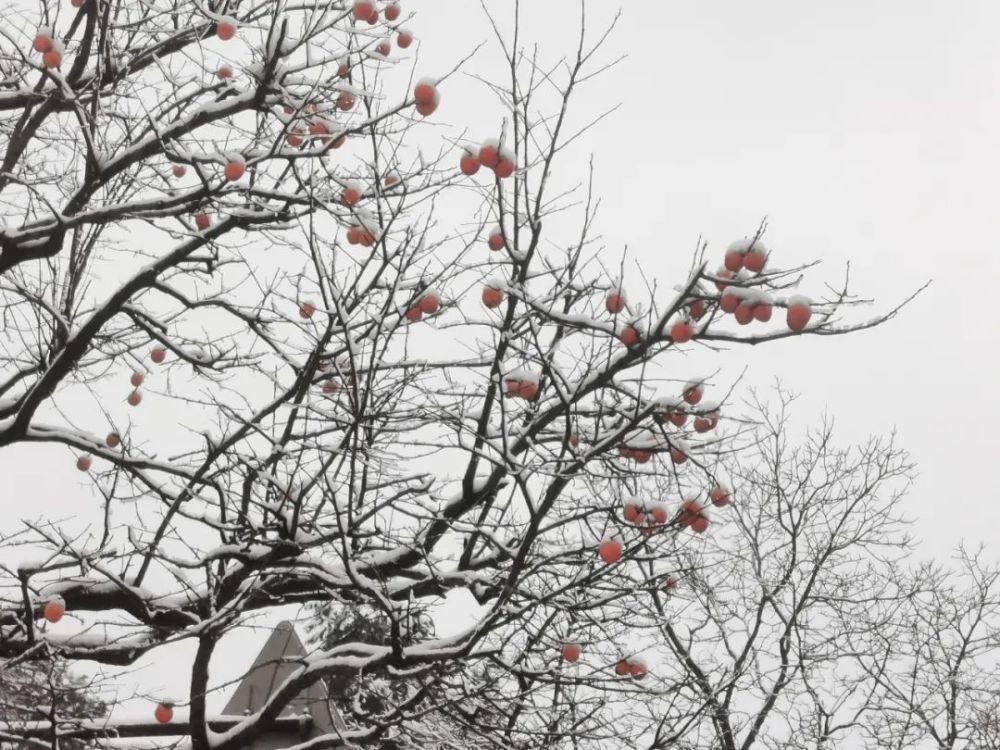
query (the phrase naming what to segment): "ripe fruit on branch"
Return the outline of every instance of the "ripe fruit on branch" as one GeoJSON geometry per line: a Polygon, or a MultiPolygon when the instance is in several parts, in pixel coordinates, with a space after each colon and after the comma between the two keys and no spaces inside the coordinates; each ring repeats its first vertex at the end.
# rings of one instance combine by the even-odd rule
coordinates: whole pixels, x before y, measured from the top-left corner
{"type": "Polygon", "coordinates": [[[668,516],[666,508],[659,504],[657,504],[651,509],[650,514],[655,523],[661,525],[667,523],[668,516]]]}
{"type": "Polygon", "coordinates": [[[619,335],[620,341],[627,347],[631,348],[639,344],[641,339],[638,330],[634,327],[630,325],[625,327],[619,335]]]}
{"type": "Polygon", "coordinates": [[[342,111],[349,111],[353,109],[355,105],[355,96],[349,92],[344,91],[339,94],[337,100],[337,107],[342,111]]]}
{"type": "Polygon", "coordinates": [[[658,399],[656,407],[653,412],[652,416],[655,422],[662,425],[668,422],[678,427],[683,426],[687,419],[687,415],[680,400],[671,396],[658,399]]]}
{"type": "Polygon", "coordinates": [[[575,643],[565,643],[562,647],[562,656],[564,660],[570,663],[574,663],[580,658],[582,651],[581,647],[575,643]]]}
{"type": "Polygon", "coordinates": [[[194,219],[196,227],[199,231],[207,230],[211,225],[211,221],[208,215],[204,212],[199,212],[194,215],[194,219]]]}
{"type": "Polygon", "coordinates": [[[735,287],[727,287],[721,296],[719,306],[722,311],[729,314],[733,314],[740,305],[742,298],[742,289],[735,287]]]}
{"type": "Polygon", "coordinates": [[[174,177],[179,178],[183,177],[186,173],[186,166],[181,164],[174,164],[172,167],[172,173],[174,177]]]}
{"type": "Polygon", "coordinates": [[[383,185],[387,188],[391,188],[401,183],[401,178],[399,174],[395,171],[391,171],[384,176],[383,181],[383,185]]]}
{"type": "Polygon", "coordinates": [[[709,525],[709,520],[706,516],[702,515],[694,519],[691,523],[691,529],[696,533],[704,533],[707,529],[709,525]]]}
{"type": "Polygon", "coordinates": [[[440,306],[440,297],[436,291],[428,291],[420,300],[418,304],[422,312],[429,315],[437,312],[440,306]]]}
{"type": "Polygon", "coordinates": [[[84,454],[79,456],[76,462],[76,468],[80,471],[84,472],[88,471],[91,467],[92,463],[92,457],[88,454],[84,454]]]}
{"type": "Polygon", "coordinates": [[[367,21],[376,11],[374,2],[371,0],[356,0],[353,7],[353,15],[356,20],[361,21],[367,21]]]}
{"type": "Polygon", "coordinates": [[[620,289],[609,293],[606,298],[605,305],[608,312],[612,314],[617,314],[623,311],[626,306],[626,299],[624,294],[620,289]]]}
{"type": "Polygon", "coordinates": [[[628,660],[619,660],[615,666],[615,673],[619,676],[627,676],[630,672],[630,666],[628,660]]]}
{"type": "Polygon", "coordinates": [[[672,325],[670,329],[670,336],[674,343],[688,343],[693,337],[693,328],[688,320],[679,320],[672,325]]]}
{"type": "Polygon", "coordinates": [[[341,202],[347,206],[355,206],[360,202],[363,192],[363,187],[357,182],[351,181],[346,184],[341,196],[341,202]]]}
{"type": "Polygon", "coordinates": [[[674,576],[668,575],[663,583],[663,588],[669,592],[674,591],[678,588],[679,580],[674,576]]]}
{"type": "Polygon", "coordinates": [[[710,499],[713,505],[717,507],[725,507],[730,501],[730,494],[729,489],[719,484],[710,491],[710,499]]]}
{"type": "Polygon", "coordinates": [[[625,520],[631,523],[635,523],[640,513],[640,506],[634,502],[626,502],[623,507],[623,516],[625,520]]]}
{"type": "Polygon", "coordinates": [[[525,400],[532,401],[537,398],[539,391],[539,384],[535,381],[526,381],[521,384],[518,395],[525,400]]]}
{"type": "Polygon", "coordinates": [[[65,613],[65,602],[60,598],[56,598],[46,603],[43,609],[43,616],[48,622],[53,623],[60,621],[65,613]]]}
{"type": "Polygon", "coordinates": [[[766,248],[763,247],[762,243],[757,242],[752,250],[745,255],[743,260],[745,269],[754,273],[760,273],[765,267],[767,260],[766,248]]]}
{"type": "Polygon", "coordinates": [[[475,175],[480,170],[480,162],[478,156],[470,149],[466,148],[460,160],[460,168],[463,174],[467,176],[475,175]]]}
{"type": "Polygon", "coordinates": [[[374,233],[370,230],[362,226],[354,225],[347,230],[346,237],[348,243],[352,245],[360,245],[370,247],[374,245],[374,233]]]}
{"type": "Polygon", "coordinates": [[[233,182],[238,180],[244,175],[246,167],[245,162],[241,157],[234,157],[227,162],[224,169],[224,175],[227,181],[233,182]]]}
{"type": "Polygon", "coordinates": [[[602,561],[609,565],[617,562],[621,559],[623,552],[623,545],[618,540],[605,540],[601,542],[599,549],[599,555],[602,561]]]}
{"type": "Polygon", "coordinates": [[[716,427],[719,419],[719,413],[717,410],[697,416],[694,421],[694,428],[697,433],[704,433],[710,431],[716,427]]]}
{"type": "Polygon", "coordinates": [[[753,321],[754,317],[754,308],[750,305],[744,302],[739,305],[734,312],[734,319],[741,325],[746,325],[753,321]]]}
{"type": "Polygon", "coordinates": [[[230,40],[235,36],[237,28],[237,22],[232,16],[223,16],[218,20],[216,27],[216,34],[220,40],[230,40]]]}
{"type": "Polygon", "coordinates": [[[417,304],[407,309],[405,315],[406,319],[411,322],[419,322],[422,318],[423,314],[419,304],[417,304]]]}
{"type": "Polygon", "coordinates": [[[689,404],[694,405],[698,404],[702,399],[704,395],[704,384],[700,381],[691,381],[686,384],[682,393],[683,400],[689,404]]]}
{"type": "Polygon", "coordinates": [[[539,394],[539,387],[537,376],[524,370],[518,370],[506,376],[504,380],[506,393],[510,397],[519,398],[530,401],[535,400],[539,394]]]}
{"type": "Polygon", "coordinates": [[[56,69],[60,67],[63,57],[64,49],[62,43],[54,39],[49,49],[44,52],[42,60],[44,66],[49,69],[56,69]]]}
{"type": "Polygon", "coordinates": [[[221,80],[225,81],[233,77],[234,73],[233,69],[227,65],[220,65],[216,72],[217,77],[221,80]]]}
{"type": "Polygon", "coordinates": [[[53,48],[54,40],[51,31],[48,29],[41,28],[37,32],[33,40],[32,47],[36,52],[44,53],[49,51],[53,48]]]}
{"type": "Polygon", "coordinates": [[[647,674],[647,667],[642,661],[633,661],[630,665],[629,671],[631,676],[636,679],[640,680],[645,678],[647,674]]]}
{"type": "Polygon", "coordinates": [[[706,310],[706,301],[701,299],[690,302],[688,306],[688,313],[692,320],[697,321],[702,318],[706,310]]]}
{"type": "Polygon", "coordinates": [[[109,432],[105,440],[105,444],[110,448],[117,448],[121,441],[120,435],[116,432],[109,432]]]}
{"type": "Polygon", "coordinates": [[[490,230],[488,240],[489,249],[493,251],[498,251],[504,248],[505,242],[502,227],[497,225],[490,230]]]}
{"type": "Polygon", "coordinates": [[[675,465],[679,465],[685,463],[688,458],[687,454],[680,448],[672,445],[670,448],[670,453],[672,461],[675,465]]]}
{"type": "Polygon", "coordinates": [[[435,112],[438,105],[437,101],[430,104],[417,104],[416,109],[419,114],[425,117],[429,116],[435,112]]]}
{"type": "Polygon", "coordinates": [[[789,298],[786,319],[787,324],[790,329],[797,332],[803,331],[806,327],[811,317],[811,303],[809,299],[803,296],[797,295],[789,298]]]}
{"type": "Polygon", "coordinates": [[[744,264],[744,257],[742,252],[739,252],[730,250],[726,254],[724,260],[724,265],[726,269],[734,273],[742,269],[744,264]]]}
{"type": "Polygon", "coordinates": [[[678,525],[682,527],[690,526],[692,522],[702,514],[703,508],[701,504],[693,498],[689,498],[684,500],[681,504],[677,520],[678,525]]]}
{"type": "Polygon", "coordinates": [[[725,258],[725,267],[729,270],[734,272],[744,268],[754,273],[759,273],[766,263],[767,249],[758,238],[737,240],[730,244],[727,250],[725,258]]]}
{"type": "Polygon", "coordinates": [[[153,362],[157,364],[160,364],[164,362],[166,358],[166,349],[162,347],[154,347],[151,351],[150,357],[153,362]]]}
{"type": "Polygon", "coordinates": [[[772,305],[768,302],[759,302],[753,306],[753,315],[755,319],[761,322],[768,322],[772,316],[772,305]]]}
{"type": "Polygon", "coordinates": [[[440,96],[434,80],[427,78],[423,78],[417,83],[414,89],[414,97],[416,104],[417,111],[423,116],[427,116],[433,113],[436,109],[439,103],[440,96]]]}
{"type": "Polygon", "coordinates": [[[619,449],[620,456],[634,460],[639,463],[645,463],[649,461],[658,442],[657,434],[653,431],[648,429],[642,429],[631,433],[623,438],[623,442],[619,449]]]}
{"type": "Polygon", "coordinates": [[[138,387],[142,385],[144,381],[145,375],[142,371],[136,370],[131,374],[130,378],[130,382],[133,387],[138,387]]]}
{"type": "Polygon", "coordinates": [[[493,309],[499,306],[504,300],[504,294],[500,289],[491,286],[487,286],[483,289],[482,296],[482,301],[485,306],[490,309],[493,309]]]}
{"type": "Polygon", "coordinates": [[[137,388],[129,393],[127,399],[127,403],[133,407],[137,406],[141,403],[142,399],[142,394],[137,388]]]}
{"type": "Polygon", "coordinates": [[[515,172],[515,155],[506,149],[502,148],[498,152],[498,160],[494,170],[496,176],[501,179],[509,178],[515,172]]]}
{"type": "Polygon", "coordinates": [[[670,423],[676,427],[683,427],[688,418],[688,414],[686,412],[679,409],[672,409],[667,418],[670,423]]]}
{"type": "Polygon", "coordinates": [[[384,13],[386,20],[392,22],[397,20],[401,13],[401,8],[399,2],[390,2],[384,9],[384,13]]]}
{"type": "Polygon", "coordinates": [[[391,51],[391,42],[386,39],[379,42],[376,46],[376,52],[380,55],[384,57],[388,57],[391,51]]]}
{"type": "Polygon", "coordinates": [[[161,724],[167,724],[171,722],[173,717],[173,706],[169,703],[160,703],[156,708],[154,712],[154,716],[157,722],[161,724]]]}
{"type": "Polygon", "coordinates": [[[495,169],[499,161],[499,143],[494,139],[489,139],[482,144],[479,151],[479,160],[482,165],[491,169],[495,169]]]}
{"type": "Polygon", "coordinates": [[[312,318],[317,309],[314,303],[310,301],[306,301],[299,304],[299,314],[301,318],[306,319],[312,318]]]}
{"type": "Polygon", "coordinates": [[[400,29],[397,38],[397,44],[400,48],[405,49],[412,45],[414,38],[412,32],[400,29]]]}

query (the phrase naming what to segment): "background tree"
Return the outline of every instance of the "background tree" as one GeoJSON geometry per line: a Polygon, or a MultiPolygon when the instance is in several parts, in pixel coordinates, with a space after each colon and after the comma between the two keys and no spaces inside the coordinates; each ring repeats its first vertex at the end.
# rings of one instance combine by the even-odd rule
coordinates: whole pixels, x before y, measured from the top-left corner
{"type": "Polygon", "coordinates": [[[855,447],[838,447],[830,420],[799,430],[789,414],[795,398],[786,390],[778,387],[772,400],[755,399],[744,426],[733,439],[744,447],[719,453],[714,471],[729,478],[734,491],[726,500],[729,522],[701,545],[679,547],[668,557],[676,562],[665,586],[648,585],[656,579],[637,570],[632,586],[644,594],[630,624],[637,637],[652,643],[657,657],[649,716],[661,718],[652,747],[708,747],[725,749],[833,747],[858,740],[873,707],[874,683],[859,677],[856,665],[870,633],[887,633],[887,626],[871,616],[898,608],[902,575],[900,564],[910,547],[899,506],[913,472],[907,455],[889,439],[874,437],[855,447]]]}
{"type": "MultiPolygon", "coordinates": [[[[93,688],[86,680],[69,672],[65,663],[56,659],[15,662],[0,662],[0,722],[5,725],[26,721],[41,721],[53,726],[72,727],[77,723],[73,720],[98,721],[107,714],[107,707],[93,688]]],[[[0,734],[0,748],[56,747],[52,735],[34,740],[5,732],[0,734]]],[[[57,744],[64,750],[75,750],[88,746],[85,741],[69,739],[57,744]]]]}
{"type": "MultiPolygon", "coordinates": [[[[566,58],[527,53],[517,27],[491,18],[510,79],[486,82],[497,95],[496,131],[464,137],[459,103],[447,101],[447,76],[413,81],[406,51],[420,22],[394,3],[196,3],[191,0],[86,0],[25,10],[38,33],[5,31],[3,54],[0,279],[4,318],[0,387],[0,448],[35,447],[58,465],[75,462],[91,489],[67,520],[24,507],[24,524],[4,529],[0,550],[16,559],[0,581],[0,657],[32,657],[45,647],[65,658],[122,667],[182,640],[196,643],[187,694],[173,699],[190,711],[192,748],[245,748],[306,685],[336,675],[379,674],[402,685],[388,701],[360,713],[345,732],[310,740],[309,748],[405,742],[417,722],[460,716],[482,736],[522,748],[636,742],[659,724],[659,716],[623,714],[620,705],[649,691],[632,621],[649,590],[708,527],[707,494],[718,485],[716,456],[727,449],[725,381],[690,377],[673,354],[700,347],[842,333],[876,325],[896,311],[854,325],[841,316],[855,300],[843,289],[811,302],[793,294],[804,268],[781,266],[756,232],[730,246],[718,271],[699,246],[688,276],[674,285],[626,283],[623,258],[613,271],[592,230],[596,198],[591,181],[578,193],[554,178],[554,165],[581,128],[571,124],[569,102],[610,68],[600,49],[611,28],[591,31],[581,2],[579,46],[566,58]],[[215,647],[245,618],[312,601],[377,612],[389,637],[346,639],[317,648],[255,713],[220,735],[207,726],[215,647]],[[414,613],[451,593],[465,595],[474,626],[444,637],[413,627],[414,613]],[[652,482],[671,503],[645,508],[642,529],[620,514],[622,491],[649,493],[652,482]],[[440,107],[458,122],[447,136],[417,126],[440,107]]],[[[146,728],[117,723],[107,731],[140,735],[146,728]]]]}
{"type": "Polygon", "coordinates": [[[860,619],[859,636],[865,647],[856,651],[857,670],[872,686],[874,709],[865,722],[870,740],[877,747],[898,750],[927,747],[1000,749],[997,714],[1000,703],[1000,667],[997,657],[1000,640],[1000,568],[988,561],[984,549],[973,552],[960,548],[952,564],[926,563],[915,567],[898,585],[901,594],[891,611],[877,610],[860,619]]]}

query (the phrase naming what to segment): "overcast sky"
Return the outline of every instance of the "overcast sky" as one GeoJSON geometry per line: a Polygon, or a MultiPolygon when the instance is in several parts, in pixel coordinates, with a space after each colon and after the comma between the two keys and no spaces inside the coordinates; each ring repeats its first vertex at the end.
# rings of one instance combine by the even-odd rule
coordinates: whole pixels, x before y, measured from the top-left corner
{"type": "MultiPolygon", "coordinates": [[[[780,266],[822,260],[803,289],[808,293],[842,281],[846,262],[851,260],[853,290],[877,300],[873,309],[857,311],[859,319],[891,307],[930,278],[934,284],[889,325],[836,340],[798,339],[680,364],[679,376],[725,364],[732,376],[749,366],[744,388],[780,377],[803,395],[797,416],[814,421],[825,410],[835,416],[844,442],[897,428],[900,444],[912,453],[921,473],[904,507],[915,520],[924,555],[945,555],[958,541],[987,542],[1000,520],[996,491],[986,473],[998,445],[989,426],[1000,423],[997,291],[1000,280],[998,160],[1000,48],[995,42],[1000,6],[994,1],[852,0],[833,2],[706,0],[693,3],[627,0],[606,57],[628,57],[580,94],[578,121],[616,104],[622,105],[580,140],[558,171],[567,183],[585,177],[585,157],[593,152],[602,211],[597,224],[612,255],[626,247],[643,272],[672,284],[682,280],[699,235],[708,242],[714,263],[730,241],[750,233],[767,217],[767,240],[780,266]]],[[[417,75],[440,73],[490,35],[476,0],[408,0],[419,15],[409,24],[420,40],[417,75]]],[[[487,137],[503,115],[478,82],[460,77],[447,82],[437,120],[487,137]]],[[[527,31],[550,60],[574,47],[579,0],[524,0],[527,31]]],[[[182,691],[188,670],[163,671],[163,663],[186,665],[156,652],[157,667],[143,666],[139,682],[182,691]]],[[[82,482],[67,461],[66,474],[37,479],[37,464],[14,468],[14,483],[43,481],[66,488],[82,482]]],[[[215,674],[240,669],[252,650],[244,642],[221,650],[215,674]]],[[[502,72],[496,47],[486,47],[468,67],[485,76],[502,72]]],[[[593,0],[590,22],[595,32],[613,15],[613,2],[593,0]]],[[[490,7],[502,13],[511,0],[490,0],[490,7]]]]}

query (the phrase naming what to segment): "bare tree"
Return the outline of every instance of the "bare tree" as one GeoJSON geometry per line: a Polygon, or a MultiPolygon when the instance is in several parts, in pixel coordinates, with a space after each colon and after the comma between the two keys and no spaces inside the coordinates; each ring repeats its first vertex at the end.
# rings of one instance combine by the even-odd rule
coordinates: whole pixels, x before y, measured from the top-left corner
{"type": "MultiPolygon", "coordinates": [[[[843,288],[811,301],[793,294],[804,268],[780,266],[757,232],[729,247],[719,271],[698,246],[689,275],[674,288],[626,283],[592,232],[597,199],[589,175],[579,192],[554,179],[554,165],[585,124],[573,124],[569,104],[614,63],[601,50],[611,29],[589,30],[582,2],[578,45],[567,58],[548,61],[526,47],[519,28],[491,19],[510,78],[484,81],[497,96],[496,132],[447,138],[418,124],[439,109],[461,122],[461,103],[448,100],[448,75],[409,76],[405,50],[420,22],[394,3],[87,0],[72,4],[43,2],[25,15],[38,33],[5,31],[3,41],[0,283],[4,312],[0,389],[0,446],[64,447],[91,485],[76,517],[58,520],[23,507],[24,523],[4,528],[0,548],[16,558],[0,577],[0,657],[46,652],[122,667],[180,640],[197,643],[187,695],[172,698],[189,709],[191,748],[242,749],[274,724],[290,699],[315,681],[362,672],[405,681],[406,692],[355,716],[346,730],[311,739],[298,747],[372,746],[402,739],[413,725],[448,713],[499,747],[594,746],[649,737],[660,717],[627,713],[653,685],[628,635],[638,608],[647,608],[657,566],[701,544],[720,453],[748,448],[715,431],[729,417],[724,379],[687,381],[679,351],[873,328],[896,311],[851,323],[842,315],[856,300],[843,288]],[[324,602],[376,611],[388,627],[385,640],[347,639],[314,649],[258,712],[215,732],[206,708],[215,646],[245,618],[283,605],[324,602]],[[454,591],[467,595],[473,627],[445,638],[413,626],[427,605],[454,591]],[[620,493],[651,483],[698,498],[649,510],[641,534],[620,514],[620,493]],[[444,222],[434,212],[444,200],[467,219],[444,222]]],[[[759,560],[735,547],[728,565],[759,565],[767,626],[791,616],[796,626],[778,640],[784,654],[821,597],[794,555],[759,560]]],[[[829,535],[829,549],[884,528],[878,518],[829,535]]],[[[693,666],[704,671],[687,634],[664,629],[693,666]]],[[[718,731],[737,732],[742,708],[727,700],[718,731]]],[[[778,654],[777,687],[804,676],[778,654]]],[[[744,684],[764,662],[742,659],[731,677],[744,684]]],[[[126,737],[149,731],[149,726],[118,724],[100,730],[126,737]]],[[[780,523],[798,523],[797,505],[785,503],[780,523]]],[[[749,531],[755,522],[738,504],[735,524],[749,531]]]]}
{"type": "Polygon", "coordinates": [[[0,748],[17,747],[26,750],[33,748],[60,747],[64,750],[78,750],[86,745],[80,740],[68,740],[57,744],[59,728],[73,727],[80,721],[98,721],[107,713],[107,707],[88,681],[69,672],[65,663],[56,659],[0,662],[0,722],[7,725],[23,722],[43,722],[49,726],[49,735],[30,740],[0,731],[0,748]]]}
{"type": "Polygon", "coordinates": [[[860,620],[865,647],[857,652],[858,670],[866,681],[873,683],[874,707],[866,723],[869,739],[878,747],[899,750],[975,748],[985,750],[1000,748],[1000,727],[997,722],[997,711],[1000,707],[1000,666],[997,659],[1000,646],[1000,571],[995,562],[988,562],[985,550],[973,552],[960,548],[952,565],[928,563],[918,566],[898,585],[902,596],[894,608],[860,620]]]}
{"type": "Polygon", "coordinates": [[[654,696],[647,705],[648,718],[659,721],[650,748],[818,748],[839,746],[847,738],[857,738],[871,707],[872,682],[857,679],[856,651],[868,610],[884,611],[898,596],[898,561],[910,547],[897,506],[910,481],[911,465],[891,439],[873,438],[858,447],[840,447],[834,442],[832,421],[809,427],[799,436],[789,412],[794,397],[779,387],[776,408],[756,399],[743,429],[732,435],[706,463],[715,475],[729,477],[727,494],[716,498],[725,505],[728,522],[703,544],[678,546],[667,555],[651,555],[634,577],[638,606],[628,622],[635,639],[648,644],[656,664],[649,684],[654,696]]]}

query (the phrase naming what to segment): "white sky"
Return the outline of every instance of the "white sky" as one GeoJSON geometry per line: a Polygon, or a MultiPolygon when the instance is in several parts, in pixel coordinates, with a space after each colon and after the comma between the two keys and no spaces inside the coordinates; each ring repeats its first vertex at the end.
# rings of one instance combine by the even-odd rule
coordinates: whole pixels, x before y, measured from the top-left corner
{"type": "MultiPolygon", "coordinates": [[[[906,503],[925,555],[945,555],[958,541],[986,542],[1000,519],[996,492],[984,470],[994,458],[993,425],[1000,423],[1000,358],[993,351],[1000,341],[995,321],[1000,265],[998,218],[1000,48],[995,41],[1000,5],[983,0],[943,3],[930,0],[842,0],[838,2],[704,0],[695,3],[625,0],[622,19],[607,48],[609,59],[625,53],[628,59],[579,94],[576,123],[621,101],[622,107],[588,133],[566,157],[556,176],[567,182],[585,178],[585,157],[594,155],[601,209],[599,225],[612,260],[625,244],[643,272],[671,284],[680,280],[699,235],[707,240],[717,262],[725,245],[769,220],[768,242],[781,266],[822,259],[803,289],[821,291],[821,282],[840,283],[846,260],[852,260],[853,289],[887,309],[929,278],[933,286],[888,326],[844,338],[792,340],[679,364],[678,378],[726,363],[733,378],[745,364],[750,368],[746,384],[767,384],[777,375],[802,394],[797,418],[814,419],[825,409],[836,417],[843,442],[897,428],[900,444],[911,451],[921,474],[906,503]]],[[[488,36],[478,1],[403,0],[420,15],[408,24],[420,40],[417,75],[437,74],[488,36]]],[[[499,107],[472,78],[456,78],[446,83],[436,120],[485,139],[503,116],[499,107]]],[[[549,59],[573,49],[578,0],[525,0],[527,32],[549,59]]],[[[40,486],[66,512],[83,480],[60,450],[57,467],[5,460],[12,486],[40,486]]],[[[183,690],[189,662],[157,651],[156,665],[142,668],[138,681],[149,689],[183,690]]],[[[222,649],[214,674],[240,670],[257,649],[248,640],[222,649]]],[[[469,68],[488,75],[502,70],[495,46],[480,52],[469,68]]],[[[614,3],[592,0],[594,32],[609,19],[614,3]]],[[[489,0],[491,9],[506,10],[511,0],[489,0]]]]}

